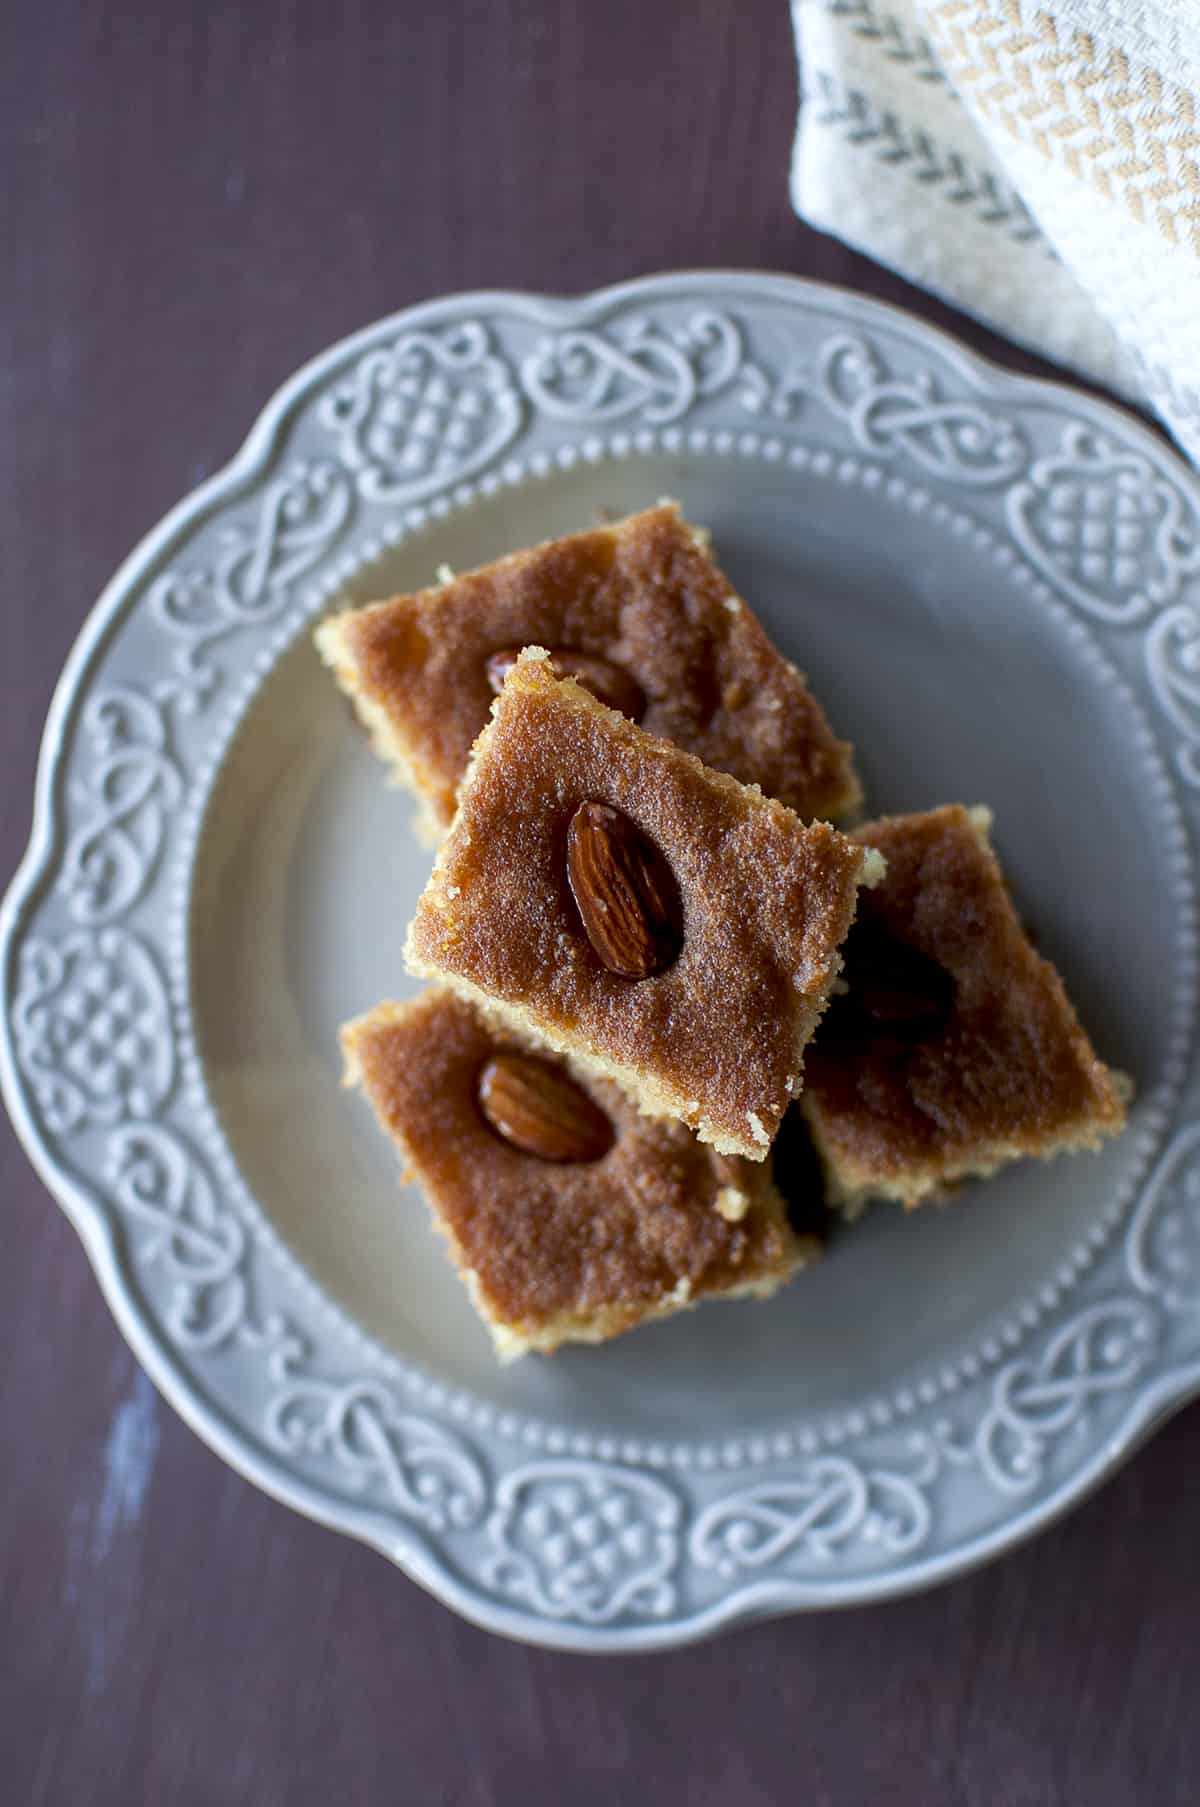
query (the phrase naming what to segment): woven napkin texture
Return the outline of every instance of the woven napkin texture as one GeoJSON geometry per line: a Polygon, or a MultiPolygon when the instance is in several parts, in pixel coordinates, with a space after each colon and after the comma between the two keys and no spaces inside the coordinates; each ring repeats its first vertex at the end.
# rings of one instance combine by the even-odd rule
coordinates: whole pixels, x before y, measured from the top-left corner
{"type": "Polygon", "coordinates": [[[799,214],[1019,341],[1154,409],[1194,461],[1200,453],[1200,0],[1054,0],[1050,7],[1013,0],[792,0],[802,89],[792,173],[792,199],[799,214]]]}

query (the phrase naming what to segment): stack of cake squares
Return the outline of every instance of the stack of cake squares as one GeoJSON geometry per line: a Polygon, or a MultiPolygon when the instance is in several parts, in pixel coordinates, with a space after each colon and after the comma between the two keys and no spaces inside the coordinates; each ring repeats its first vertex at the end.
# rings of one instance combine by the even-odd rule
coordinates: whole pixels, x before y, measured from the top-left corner
{"type": "Polygon", "coordinates": [[[850,1217],[876,1196],[913,1206],[1016,1158],[1094,1147],[1125,1124],[1125,1084],[1096,1057],[1055,971],[1025,936],[990,844],[990,812],[958,803],[838,830],[862,810],[851,747],[837,739],[801,673],[776,648],[673,502],[545,544],[421,591],[329,617],[316,643],[389,766],[418,800],[418,832],[438,850],[404,948],[409,971],[430,984],[414,1001],[382,1003],[343,1030],[347,1080],[361,1087],[425,1196],[501,1358],[606,1338],[712,1297],[767,1296],[817,1255],[813,1191],[850,1217]],[[817,1158],[799,1187],[770,1158],[782,1125],[803,1117],[817,1158]]]}

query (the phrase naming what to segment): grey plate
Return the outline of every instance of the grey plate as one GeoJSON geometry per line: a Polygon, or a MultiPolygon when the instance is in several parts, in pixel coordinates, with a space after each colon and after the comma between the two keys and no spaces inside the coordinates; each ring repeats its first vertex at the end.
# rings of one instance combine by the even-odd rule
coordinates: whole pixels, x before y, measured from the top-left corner
{"type": "Polygon", "coordinates": [[[90,618],[54,700],[41,762],[33,843],[2,910],[4,1092],[19,1134],[81,1234],[118,1322],[157,1383],[199,1433],[245,1474],[302,1511],[373,1543],[458,1610],[497,1631],[567,1648],[628,1649],[675,1644],[760,1613],[878,1599],[962,1571],[1032,1531],[1089,1488],[1200,1381],[1200,1131],[1196,1121],[1194,828],[1200,804],[1200,516],[1193,478],[1131,419],[1065,390],[1001,374],[918,322],[861,298],[783,278],[698,273],[651,279],[572,303],[501,294],[448,298],[381,323],[321,356],[274,398],[232,466],[177,508],[126,563],[90,618]],[[338,1090],[337,1023],[404,990],[400,938],[429,861],[309,646],[309,624],[335,601],[374,597],[670,493],[713,529],[721,560],[858,749],[874,809],[986,800],[1022,904],[1107,1057],[1137,1077],[1132,1127],[1105,1155],[1012,1170],[939,1213],[878,1209],[771,1305],[718,1305],[594,1350],[499,1369],[433,1234],[361,1104],[338,1090]]]}

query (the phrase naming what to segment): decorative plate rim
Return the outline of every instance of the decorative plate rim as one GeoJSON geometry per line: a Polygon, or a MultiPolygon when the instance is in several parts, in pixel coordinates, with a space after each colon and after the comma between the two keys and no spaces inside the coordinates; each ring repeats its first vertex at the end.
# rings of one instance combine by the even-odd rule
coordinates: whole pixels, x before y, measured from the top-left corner
{"type": "MultiPolygon", "coordinates": [[[[669,1467],[644,1468],[614,1460],[563,1458],[530,1462],[521,1458],[495,1482],[485,1459],[468,1458],[484,1478],[456,1471],[455,1432],[433,1451],[441,1493],[418,1493],[431,1479],[405,1446],[410,1420],[396,1420],[394,1404],[382,1409],[374,1431],[386,1440],[388,1452],[378,1459],[400,1476],[395,1485],[410,1502],[418,1524],[439,1526],[433,1510],[464,1505],[454,1487],[488,1488],[478,1504],[481,1523],[485,1502],[491,1506],[484,1527],[493,1540],[490,1572],[507,1577],[492,1590],[461,1570],[462,1560],[414,1530],[414,1517],[386,1503],[367,1505],[331,1490],[306,1474],[290,1429],[271,1451],[235,1421],[223,1402],[206,1392],[205,1377],[188,1363],[186,1348],[173,1348],[164,1326],[156,1319],[135,1273],[132,1249],[119,1234],[115,1208],[106,1210],[98,1188],[71,1174],[29,1101],[12,1023],[19,1004],[13,966],[26,928],[45,894],[68,835],[54,802],[68,753],[69,733],[89,679],[109,640],[140,603],[144,581],[221,510],[248,499],[271,473],[288,429],[335,375],[359,369],[359,360],[384,356],[385,342],[398,334],[432,343],[441,328],[443,349],[463,322],[491,322],[510,315],[559,339],[597,340],[622,309],[689,306],[707,318],[722,318],[717,310],[776,303],[822,313],[849,333],[859,332],[870,356],[873,332],[917,342],[941,374],[950,370],[966,385],[973,402],[988,400],[1033,408],[1089,423],[1099,443],[1113,452],[1113,469],[1124,459],[1137,462],[1143,478],[1150,478],[1162,504],[1154,523],[1156,553],[1175,587],[1156,595],[1157,566],[1148,585],[1117,600],[1090,595],[1063,571],[1042,570],[1056,597],[1107,626],[1147,619],[1155,630],[1167,620],[1166,601],[1185,595],[1176,612],[1182,616],[1200,600],[1200,587],[1187,581],[1200,566],[1193,527],[1200,518],[1200,490],[1194,478],[1148,430],[1117,407],[1071,391],[1056,382],[1016,375],[972,352],[945,333],[891,305],[805,279],[749,272],[701,271],[657,274],[576,298],[557,298],[506,291],[465,293],[433,300],[380,320],[332,346],[304,365],[267,403],[232,461],[173,508],[124,561],[88,616],[70,652],[52,699],[39,756],[31,839],[0,908],[0,959],[5,1005],[0,1031],[0,1086],[16,1131],[40,1176],[76,1226],[119,1328],[156,1385],[198,1434],[237,1470],[269,1493],[319,1521],[355,1535],[386,1554],[439,1597],[478,1624],[524,1640],[568,1649],[650,1649],[689,1642],[733,1623],[804,1607],[854,1604],[910,1592],[962,1572],[1014,1545],[1063,1513],[1123,1461],[1154,1428],[1200,1392],[1200,1352],[1161,1368],[1131,1365],[1123,1400],[1088,1456],[1033,1504],[1014,1492],[1012,1513],[999,1523],[937,1552],[911,1560],[903,1545],[904,1525],[895,1548],[902,1557],[887,1567],[838,1575],[772,1572],[755,1579],[756,1537],[780,1540],[784,1551],[796,1542],[794,1508],[817,1509],[802,1487],[773,1479],[738,1495],[739,1521],[727,1516],[720,1535],[716,1523],[725,1507],[719,1498],[701,1507],[690,1499],[696,1523],[684,1524],[683,1484],[663,1485],[669,1467]],[[618,1583],[599,1582],[593,1573],[564,1594],[521,1544],[522,1535],[554,1514],[594,1514],[612,1512],[613,1539],[620,1539],[628,1574],[618,1583]],[[675,1613],[674,1577],[690,1551],[698,1551],[711,1569],[731,1561],[730,1583],[694,1609],[675,1613]],[[711,1519],[711,1538],[700,1526],[711,1519]],[[791,1492],[786,1509],[779,1500],[791,1492]]],[[[908,409],[913,444],[926,432],[959,432],[961,427],[927,424],[938,411],[972,413],[972,405],[934,389],[926,395],[918,377],[903,381],[885,369],[868,396],[866,414],[848,404],[846,418],[860,448],[881,452],[878,423],[869,413],[876,402],[908,409]]],[[[601,347],[617,374],[613,381],[642,382],[650,401],[645,419],[682,418],[689,404],[674,416],[653,415],[655,388],[674,369],[703,394],[702,356],[672,352],[667,342],[635,336],[601,347]]],[[[1142,1183],[1143,1196],[1130,1211],[1131,1220],[1143,1218],[1139,1256],[1157,1233],[1157,1196],[1176,1184],[1182,1190],[1193,1177],[1184,1165],[1196,1133],[1192,1113],[1142,1183]]],[[[1200,738],[1197,697],[1185,686],[1192,664],[1163,679],[1161,710],[1182,736],[1176,761],[1190,786],[1200,786],[1200,776],[1187,768],[1200,738]]],[[[464,470],[472,477],[502,461],[522,429],[518,428],[479,462],[428,474],[419,495],[445,507],[456,490],[463,490],[464,470]]],[[[1030,456],[1009,470],[1012,531],[1020,544],[1031,529],[1022,509],[1037,498],[1017,494],[1036,485],[1011,481],[1055,460],[1030,456]]],[[[962,442],[960,482],[994,484],[1004,431],[1021,432],[997,413],[991,418],[993,466],[991,477],[971,474],[977,450],[968,433],[962,442]]],[[[297,1354],[286,1327],[269,1320],[252,1334],[265,1346],[274,1338],[270,1355],[290,1377],[297,1354]]],[[[362,1403],[367,1422],[378,1401],[331,1401],[332,1383],[322,1382],[321,1407],[351,1413],[362,1403]]],[[[1134,1275],[1129,1311],[1138,1309],[1137,1291],[1172,1298],[1169,1279],[1161,1273],[1143,1288],[1134,1275]]],[[[828,1458],[834,1508],[840,1509],[846,1489],[856,1484],[828,1458]]],[[[215,770],[180,815],[203,817],[211,791],[215,770]]],[[[876,1539],[896,1532],[885,1510],[872,1504],[876,1539]]],[[[959,1461],[950,1442],[944,1452],[930,1450],[934,1473],[940,1461],[959,1461]]],[[[561,415],[577,428],[582,418],[610,423],[614,415],[561,415]]],[[[1153,1256],[1178,1276],[1178,1253],[1153,1256]]],[[[758,384],[768,381],[755,363],[740,365],[758,384]]],[[[1124,1328],[1132,1339],[1149,1334],[1130,1317],[1124,1328]]],[[[302,601],[285,616],[293,629],[306,608],[302,601]]],[[[868,1502],[856,1502],[860,1523],[868,1522],[868,1502]]],[[[1184,1250],[1184,1273],[1190,1280],[1194,1255],[1184,1250]]],[[[361,468],[355,477],[365,497],[371,494],[361,468]]],[[[377,491],[373,500],[392,506],[393,495],[377,491]]],[[[638,408],[621,405],[620,416],[638,418],[638,408]]],[[[371,556],[363,545],[353,561],[360,566],[371,556]]],[[[534,376],[527,375],[524,405],[528,408],[534,376]]],[[[378,549],[387,541],[377,534],[364,544],[378,549]]],[[[545,387],[540,398],[552,413],[553,398],[545,387]]],[[[339,1430],[325,1423],[319,1433],[327,1438],[339,1430]]],[[[756,406],[764,405],[772,391],[766,386],[756,406]]],[[[885,1476],[886,1481],[908,1486],[904,1477],[885,1476]]],[[[491,392],[503,399],[503,377],[491,392]]],[[[1192,633],[1189,613],[1179,631],[1192,633]]],[[[471,368],[493,361],[479,356],[471,368]]],[[[773,392],[781,394],[787,372],[773,392]]],[[[418,1427],[433,1437],[431,1425],[418,1427]]],[[[1188,1210],[1196,1200],[1187,1192],[1188,1210]]]]}

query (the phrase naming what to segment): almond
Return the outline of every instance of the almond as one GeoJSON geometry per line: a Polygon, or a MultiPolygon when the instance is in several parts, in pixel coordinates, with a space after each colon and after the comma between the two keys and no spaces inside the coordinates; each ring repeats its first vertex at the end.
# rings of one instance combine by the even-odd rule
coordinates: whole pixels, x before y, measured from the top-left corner
{"type": "Polygon", "coordinates": [[[504,1141],[524,1152],[554,1163],[581,1163],[599,1160],[613,1144],[615,1134],[607,1116],[561,1068],[539,1058],[512,1053],[499,1053],[488,1059],[480,1071],[477,1090],[480,1110],[492,1130],[504,1141]]]}
{"type": "Polygon", "coordinates": [[[662,852],[620,811],[603,803],[588,801],[579,805],[570,820],[567,837],[567,872],[571,893],[591,946],[606,969],[631,981],[660,974],[676,960],[683,943],[683,910],[676,880],[662,852]]]}
{"type": "MultiPolygon", "coordinates": [[[[640,720],[646,709],[646,697],[637,682],[620,666],[605,658],[568,647],[551,650],[551,662],[558,676],[573,678],[603,704],[617,710],[635,722],[640,720]]],[[[521,647],[505,647],[494,652],[487,661],[486,670],[493,689],[499,694],[508,671],[518,659],[521,647]]]]}

